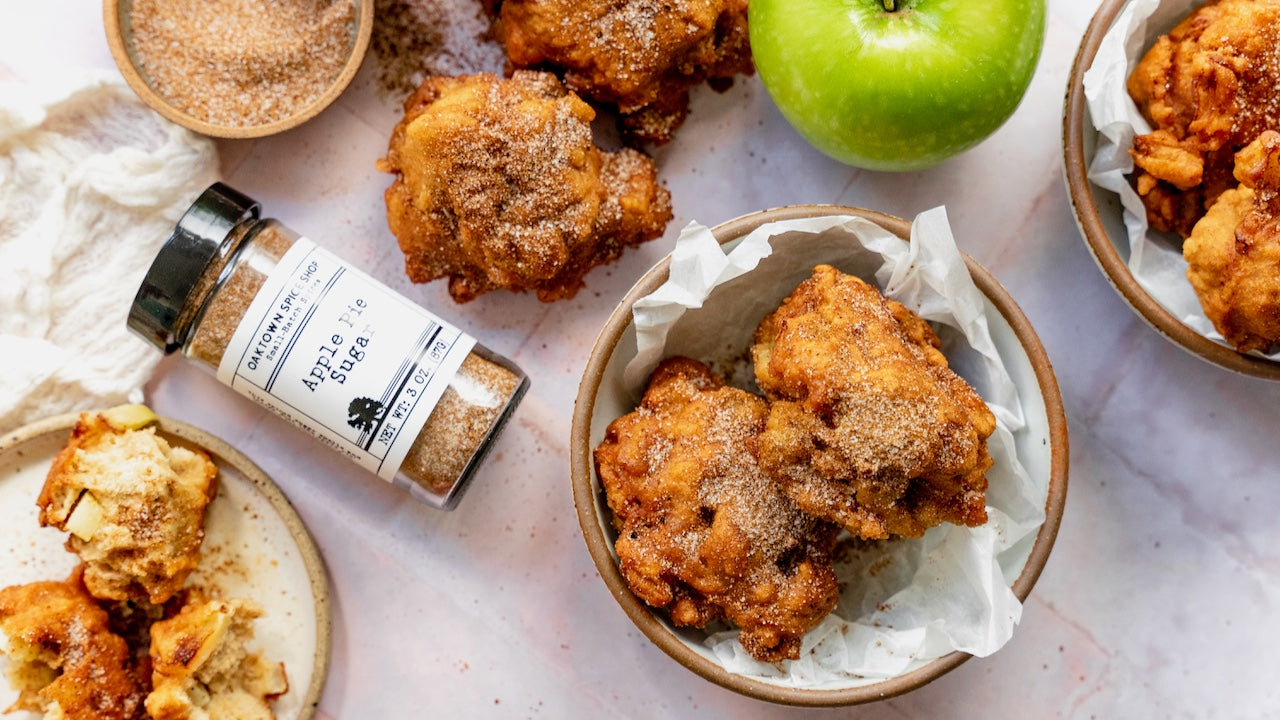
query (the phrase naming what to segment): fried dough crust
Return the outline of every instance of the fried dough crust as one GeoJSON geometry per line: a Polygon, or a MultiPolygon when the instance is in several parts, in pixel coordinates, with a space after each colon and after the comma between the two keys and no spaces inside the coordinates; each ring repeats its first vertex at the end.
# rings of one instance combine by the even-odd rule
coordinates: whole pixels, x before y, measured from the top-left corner
{"type": "Polygon", "coordinates": [[[1232,179],[1233,155],[1267,129],[1280,129],[1280,94],[1276,93],[1280,75],[1280,0],[1216,0],[1192,12],[1167,35],[1160,38],[1129,74],[1128,91],[1154,130],[1135,139],[1131,154],[1136,165],[1135,185],[1144,202],[1151,227],[1188,237],[1195,224],[1222,193],[1236,185],[1232,179]]]}
{"type": "Polygon", "coordinates": [[[664,361],[653,374],[639,408],[611,423],[593,457],[619,534],[615,546],[625,580],[637,596],[651,606],[667,609],[675,625],[700,627],[724,617],[740,627],[739,641],[754,658],[768,662],[798,658],[802,635],[817,624],[835,607],[839,593],[830,560],[836,529],[799,511],[758,468],[752,453],[768,412],[760,397],[728,386],[702,363],[678,356],[664,361]]]}
{"type": "Polygon", "coordinates": [[[1195,226],[1183,249],[1188,265],[1187,275],[1207,316],[1224,338],[1241,352],[1256,350],[1265,352],[1280,341],[1280,132],[1266,131],[1236,156],[1235,175],[1241,185],[1223,194],[1195,226]]]}
{"type": "Polygon", "coordinates": [[[146,697],[146,708],[152,720],[271,720],[275,717],[270,702],[289,690],[283,664],[269,662],[259,653],[248,651],[247,644],[253,636],[252,622],[263,614],[261,607],[248,599],[212,600],[193,593],[175,616],[151,626],[151,654],[153,691],[146,697]]]}
{"type": "Polygon", "coordinates": [[[974,526],[985,523],[985,472],[992,464],[985,441],[995,428],[995,418],[976,392],[949,368],[937,337],[927,323],[862,280],[822,264],[756,330],[753,352],[757,382],[771,403],[767,425],[759,440],[759,463],[802,511],[839,524],[863,540],[922,535],[927,528],[945,522],[974,526]]]}
{"type": "Polygon", "coordinates": [[[110,631],[108,616],[74,576],[66,582],[44,581],[0,589],[0,628],[8,638],[9,680],[20,696],[8,711],[25,710],[44,713],[49,720],[131,720],[144,718],[145,668],[139,669],[125,640],[110,631]]]}
{"type": "Polygon", "coordinates": [[[672,216],[669,192],[657,184],[656,170],[650,158],[632,149],[605,153],[593,144],[590,125],[595,112],[549,73],[518,72],[508,80],[489,74],[454,77],[429,77],[406,102],[404,119],[394,129],[388,152],[377,168],[397,176],[385,194],[389,226],[404,253],[408,277],[416,283],[449,277],[449,293],[456,302],[465,302],[491,290],[535,291],[541,301],[574,297],[592,267],[616,260],[624,250],[660,236],[672,216]]]}
{"type": "Polygon", "coordinates": [[[563,72],[566,85],[589,99],[618,106],[625,133],[638,142],[666,143],[688,114],[688,90],[708,79],[718,90],[727,87],[735,75],[754,73],[749,47],[746,0],[505,0],[500,7],[499,35],[505,45],[510,62],[517,68],[542,67],[563,72]]]}

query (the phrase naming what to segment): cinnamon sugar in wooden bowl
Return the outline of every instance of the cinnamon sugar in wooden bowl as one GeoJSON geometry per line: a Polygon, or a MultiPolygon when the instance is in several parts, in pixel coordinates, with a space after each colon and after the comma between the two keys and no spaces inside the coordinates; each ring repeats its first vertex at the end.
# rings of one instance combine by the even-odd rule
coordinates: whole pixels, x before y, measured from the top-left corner
{"type": "Polygon", "coordinates": [[[178,125],[206,135],[225,138],[257,138],[296,127],[317,115],[340,95],[354,77],[369,46],[373,26],[374,4],[371,0],[218,0],[104,0],[104,22],[111,53],[126,82],[147,105],[178,125]]]}

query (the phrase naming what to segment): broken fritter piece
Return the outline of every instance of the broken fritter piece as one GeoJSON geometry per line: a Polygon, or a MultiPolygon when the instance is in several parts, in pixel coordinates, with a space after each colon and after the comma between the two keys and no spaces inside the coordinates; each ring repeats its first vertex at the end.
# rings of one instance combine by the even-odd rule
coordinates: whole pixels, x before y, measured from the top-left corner
{"type": "Polygon", "coordinates": [[[7,639],[8,679],[19,694],[18,701],[5,712],[24,710],[41,713],[46,720],[140,720],[145,717],[143,704],[149,685],[142,670],[135,664],[125,640],[110,631],[108,616],[73,576],[68,582],[45,581],[0,589],[0,627],[7,639]]]}
{"type": "Polygon", "coordinates": [[[263,614],[259,605],[248,600],[207,600],[193,593],[177,615],[151,625],[152,691],[144,703],[152,720],[271,720],[274,716],[270,702],[287,691],[288,685],[283,664],[269,662],[259,653],[248,651],[247,644],[253,637],[252,622],[263,614]]]}
{"type": "Polygon", "coordinates": [[[214,496],[217,468],[205,452],[171,445],[148,426],[156,416],[140,406],[122,406],[133,410],[114,409],[100,414],[82,413],[67,445],[56,455],[38,499],[41,526],[53,526],[70,533],[65,546],[85,562],[84,583],[92,597],[104,600],[144,599],[159,605],[179,590],[198,562],[206,507],[214,496]]]}
{"type": "Polygon", "coordinates": [[[1151,227],[1188,237],[1196,222],[1225,190],[1232,188],[1233,155],[1266,129],[1280,129],[1280,112],[1277,108],[1280,56],[1280,0],[1214,0],[1195,10],[1169,33],[1157,40],[1128,77],[1128,91],[1154,131],[1136,138],[1131,153],[1136,166],[1133,182],[1144,202],[1151,227]]]}
{"type": "Polygon", "coordinates": [[[798,658],[801,638],[835,607],[839,592],[829,558],[837,528],[801,513],[758,468],[752,453],[768,412],[762,398],[726,385],[703,364],[685,357],[665,360],[654,373],[639,408],[611,423],[593,457],[619,534],[615,545],[624,578],[635,594],[651,606],[667,609],[675,625],[700,627],[723,617],[740,627],[740,643],[754,658],[769,662],[798,658]]]}
{"type": "Polygon", "coordinates": [[[582,287],[585,274],[597,265],[617,260],[624,249],[661,236],[672,215],[669,192],[659,186],[652,160],[633,149],[605,153],[593,144],[590,124],[595,112],[549,73],[517,72],[507,81],[491,74],[428,78],[406,104],[405,117],[394,130],[386,158],[379,162],[379,170],[397,175],[385,194],[389,224],[405,256],[407,276],[416,283],[449,277],[449,292],[456,302],[465,302],[491,290],[534,291],[543,302],[572,297],[582,287]]]}
{"type": "Polygon", "coordinates": [[[1224,338],[1241,352],[1256,350],[1265,352],[1280,341],[1280,133],[1267,131],[1236,155],[1235,175],[1241,185],[1223,194],[1195,226],[1182,251],[1188,264],[1187,275],[1207,316],[1224,338]]]}
{"type": "Polygon", "coordinates": [[[503,0],[500,9],[499,35],[512,65],[518,68],[547,68],[563,72],[566,86],[592,100],[617,106],[624,130],[636,142],[666,143],[688,114],[688,90],[708,79],[717,89],[724,89],[736,75],[753,73],[747,26],[747,0],[677,0],[662,2],[651,0],[503,0]]]}
{"type": "Polygon", "coordinates": [[[995,418],[977,393],[948,367],[938,339],[927,323],[862,280],[822,264],[756,330],[753,352],[757,382],[771,403],[767,425],[759,440],[759,463],[801,510],[840,525],[862,539],[922,535],[926,529],[943,522],[974,526],[985,523],[985,472],[992,463],[985,440],[995,429],[995,418]]]}

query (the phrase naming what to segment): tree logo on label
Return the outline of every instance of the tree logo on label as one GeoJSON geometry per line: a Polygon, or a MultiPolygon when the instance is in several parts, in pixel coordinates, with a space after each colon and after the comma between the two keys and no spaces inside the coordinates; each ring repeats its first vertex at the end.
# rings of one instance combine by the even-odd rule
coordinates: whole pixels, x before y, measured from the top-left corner
{"type": "Polygon", "coordinates": [[[386,407],[379,401],[364,397],[359,397],[352,400],[348,407],[348,425],[363,432],[372,432],[377,425],[381,423],[386,413],[386,407]]]}

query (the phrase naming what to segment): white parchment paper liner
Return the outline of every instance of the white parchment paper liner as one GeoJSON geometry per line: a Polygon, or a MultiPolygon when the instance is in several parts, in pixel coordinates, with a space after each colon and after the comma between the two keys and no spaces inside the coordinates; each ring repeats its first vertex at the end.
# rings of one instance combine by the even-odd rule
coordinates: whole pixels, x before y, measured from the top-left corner
{"type": "MultiPolygon", "coordinates": [[[[1128,152],[1135,136],[1153,131],[1127,92],[1126,84],[1130,72],[1156,37],[1170,30],[1194,9],[1205,4],[1204,0],[1134,0],[1121,11],[1101,43],[1093,62],[1084,75],[1084,89],[1091,118],[1100,135],[1088,175],[1094,184],[1116,193],[1120,197],[1129,243],[1129,270],[1148,294],[1188,327],[1223,346],[1232,347],[1215,329],[1205,314],[1186,276],[1187,264],[1181,253],[1181,242],[1176,236],[1149,230],[1142,201],[1128,180],[1135,166],[1128,152]]],[[[1266,354],[1249,353],[1280,361],[1280,352],[1266,354]]]]}
{"type": "Polygon", "coordinates": [[[728,671],[796,687],[848,686],[859,678],[874,679],[896,676],[955,650],[985,657],[1009,640],[1022,609],[1010,586],[1025,564],[1029,545],[1043,522],[1048,479],[1031,480],[1016,455],[1013,435],[1025,427],[1017,390],[990,338],[983,295],[974,284],[955,245],[944,210],[938,207],[915,218],[909,244],[866,219],[843,216],[786,221],[762,225],[731,248],[720,246],[707,228],[693,223],[683,231],[672,254],[669,281],[634,306],[638,353],[624,371],[625,386],[639,398],[649,373],[663,357],[681,353],[709,361],[742,355],[759,321],[822,262],[874,282],[886,293],[936,325],[951,365],[977,389],[996,415],[998,426],[988,443],[995,464],[988,473],[988,524],[978,528],[937,526],[918,539],[899,539],[870,545],[836,568],[845,588],[836,611],[806,635],[800,660],[776,665],[754,661],[741,647],[733,630],[711,634],[706,642],[728,671]]]}

